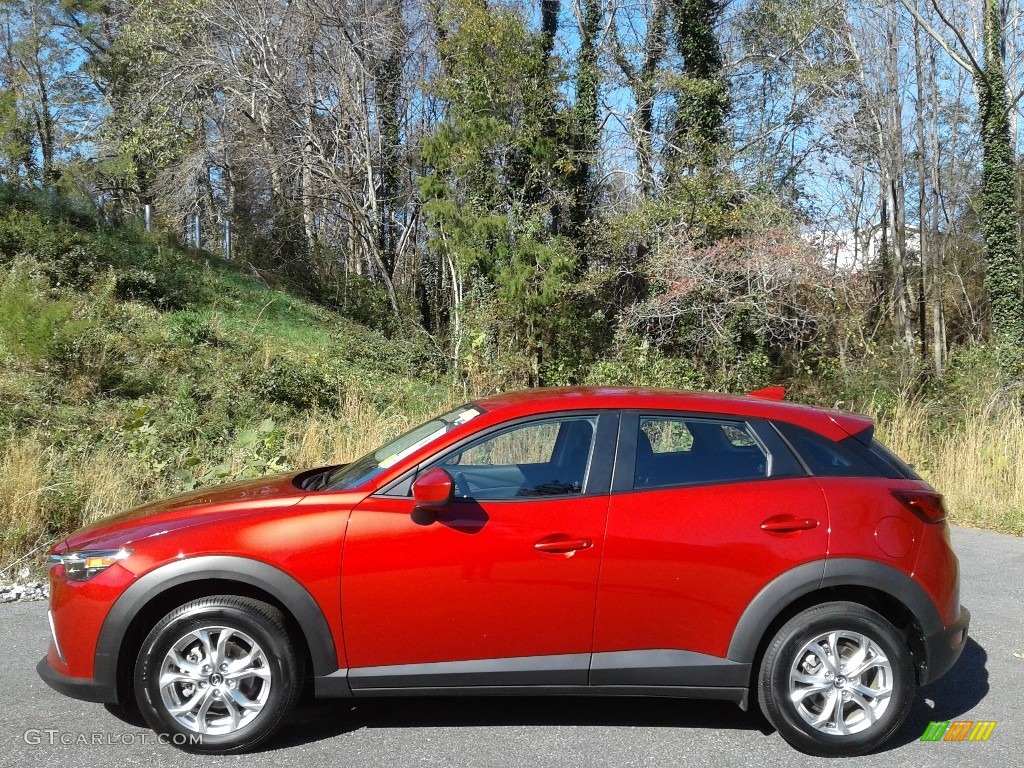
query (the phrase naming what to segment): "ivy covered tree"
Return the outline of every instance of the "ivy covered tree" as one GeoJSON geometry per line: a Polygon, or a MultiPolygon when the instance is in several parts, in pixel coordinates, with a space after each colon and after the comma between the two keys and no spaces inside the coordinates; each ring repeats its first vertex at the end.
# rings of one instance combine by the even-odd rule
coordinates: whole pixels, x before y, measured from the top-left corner
{"type": "Polygon", "coordinates": [[[672,39],[682,62],[681,71],[669,81],[675,92],[675,106],[669,138],[668,169],[670,176],[677,176],[680,172],[711,171],[719,161],[722,147],[726,139],[725,122],[729,108],[728,88],[723,75],[723,58],[716,27],[724,5],[719,0],[673,0],[672,39]]]}
{"type": "MultiPolygon", "coordinates": [[[[596,164],[600,138],[600,92],[603,76],[599,55],[601,25],[604,17],[601,0],[583,0],[580,4],[579,27],[579,45],[574,82],[576,100],[569,114],[569,137],[566,155],[569,163],[567,170],[568,191],[570,196],[568,222],[570,235],[579,239],[585,234],[583,230],[594,212],[595,201],[593,172],[596,164]]],[[[586,265],[585,259],[581,259],[581,267],[586,265]]]]}
{"type": "Polygon", "coordinates": [[[996,0],[984,0],[984,70],[979,75],[980,84],[979,93],[983,155],[981,217],[987,267],[986,286],[991,309],[993,334],[999,344],[1013,350],[1018,361],[1024,346],[1024,303],[1019,229],[1020,217],[1016,192],[1016,168],[1010,134],[1006,78],[1001,39],[1003,27],[1001,4],[996,0]]]}
{"type": "Polygon", "coordinates": [[[984,243],[985,273],[985,290],[990,308],[992,336],[1002,351],[1001,359],[1008,369],[1020,368],[1024,362],[1024,275],[1019,234],[1020,214],[1016,188],[1017,173],[1009,121],[1012,108],[1008,100],[1004,40],[1006,21],[1003,4],[997,0],[983,0],[980,56],[966,43],[967,37],[933,0],[935,11],[956,42],[951,42],[926,19],[912,0],[900,0],[903,6],[953,61],[972,77],[979,102],[978,120],[982,149],[982,185],[980,207],[981,230],[984,243]]]}

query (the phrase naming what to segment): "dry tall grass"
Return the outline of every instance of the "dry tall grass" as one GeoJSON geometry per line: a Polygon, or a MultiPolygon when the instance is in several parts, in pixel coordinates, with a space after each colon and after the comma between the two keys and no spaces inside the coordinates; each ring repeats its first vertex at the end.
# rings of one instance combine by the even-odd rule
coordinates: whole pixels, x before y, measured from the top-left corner
{"type": "Polygon", "coordinates": [[[878,420],[877,436],[900,456],[915,465],[918,472],[944,496],[951,522],[1024,536],[1024,409],[1017,403],[1002,403],[993,399],[986,406],[964,413],[961,421],[953,426],[937,426],[928,404],[902,402],[890,416],[878,420]]]}
{"type": "Polygon", "coordinates": [[[358,388],[351,387],[345,392],[340,410],[334,414],[311,413],[304,420],[296,420],[289,424],[286,444],[289,463],[297,469],[351,461],[378,447],[430,418],[455,406],[457,398],[450,394],[446,399],[409,411],[404,410],[401,403],[389,407],[382,411],[374,407],[371,402],[358,388]]]}
{"type": "Polygon", "coordinates": [[[71,482],[78,505],[76,522],[87,524],[140,504],[146,500],[147,479],[137,460],[120,452],[109,449],[99,449],[70,469],[71,482]]]}
{"type": "Polygon", "coordinates": [[[43,543],[45,527],[44,497],[48,487],[48,474],[43,449],[38,439],[31,437],[5,445],[0,456],[0,533],[0,565],[6,565],[12,558],[20,556],[43,543]]]}
{"type": "MultiPolygon", "coordinates": [[[[29,552],[41,553],[55,540],[74,529],[140,503],[148,483],[132,457],[101,448],[86,456],[72,457],[57,454],[42,435],[34,434],[0,448],[0,569],[9,570],[12,562],[19,561],[29,552]]],[[[24,560],[28,565],[40,558],[24,560]]],[[[0,578],[12,574],[0,572],[0,578]]]]}
{"type": "MultiPolygon", "coordinates": [[[[165,476],[152,476],[138,458],[116,447],[98,447],[86,456],[62,455],[45,435],[33,434],[0,446],[0,570],[0,578],[10,577],[10,566],[32,550],[43,551],[51,541],[79,526],[150,500],[182,490],[165,476]]],[[[917,466],[918,471],[944,495],[952,522],[1024,535],[1024,409],[1015,404],[993,404],[965,414],[958,424],[940,426],[928,404],[904,402],[888,415],[878,419],[877,435],[899,455],[917,466]]],[[[346,391],[342,406],[332,414],[312,413],[285,423],[284,456],[289,467],[298,469],[352,460],[421,422],[456,405],[462,398],[453,393],[439,403],[418,405],[396,404],[381,410],[357,388],[346,391]]],[[[217,463],[223,456],[202,456],[204,463],[217,463]]]]}

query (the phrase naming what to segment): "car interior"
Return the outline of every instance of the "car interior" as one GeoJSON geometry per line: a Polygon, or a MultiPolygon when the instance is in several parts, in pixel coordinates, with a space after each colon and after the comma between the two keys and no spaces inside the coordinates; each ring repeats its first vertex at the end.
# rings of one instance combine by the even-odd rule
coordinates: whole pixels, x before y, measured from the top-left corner
{"type": "Polygon", "coordinates": [[[543,425],[530,425],[486,439],[448,458],[439,465],[449,471],[455,481],[457,498],[490,499],[505,499],[581,493],[584,488],[593,445],[595,421],[589,418],[573,418],[543,425]],[[488,450],[493,447],[504,450],[488,450]]]}
{"type": "MultiPolygon", "coordinates": [[[[676,450],[655,450],[647,426],[657,424],[657,419],[642,420],[637,437],[637,450],[634,477],[634,488],[639,489],[762,478],[766,476],[767,459],[764,451],[749,436],[742,426],[717,422],[693,420],[685,422],[685,429],[691,439],[688,446],[672,445],[676,450]]],[[[676,420],[675,425],[684,424],[676,420]]]]}

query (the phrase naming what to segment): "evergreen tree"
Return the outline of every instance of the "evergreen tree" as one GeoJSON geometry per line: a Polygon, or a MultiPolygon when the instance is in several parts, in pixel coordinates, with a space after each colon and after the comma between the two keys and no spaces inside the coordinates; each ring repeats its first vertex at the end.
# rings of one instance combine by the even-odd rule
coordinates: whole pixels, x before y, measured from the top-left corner
{"type": "MultiPolygon", "coordinates": [[[[552,215],[564,200],[564,181],[560,169],[557,136],[550,128],[557,117],[559,75],[549,55],[547,32],[531,32],[520,15],[510,10],[489,8],[478,0],[453,0],[442,9],[438,20],[443,30],[440,52],[444,73],[435,90],[447,105],[447,117],[424,143],[423,155],[431,171],[419,181],[434,252],[452,266],[454,314],[474,319],[464,331],[473,337],[475,356],[488,356],[514,381],[538,384],[542,365],[553,343],[554,311],[576,263],[569,243],[552,228],[552,215]]],[[[454,339],[453,348],[462,350],[461,339],[454,339]]]]}

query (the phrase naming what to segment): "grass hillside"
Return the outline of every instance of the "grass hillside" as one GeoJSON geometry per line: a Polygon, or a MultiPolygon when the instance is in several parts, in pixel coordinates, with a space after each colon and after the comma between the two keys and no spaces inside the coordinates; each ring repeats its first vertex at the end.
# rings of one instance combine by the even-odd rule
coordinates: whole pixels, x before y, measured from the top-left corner
{"type": "Polygon", "coordinates": [[[62,202],[7,192],[0,192],[0,569],[6,569],[78,526],[149,499],[205,484],[352,458],[443,407],[455,397],[437,378],[432,348],[414,333],[386,335],[268,285],[254,268],[187,252],[131,227],[103,226],[89,211],[79,211],[62,202]]]}
{"type": "MultiPolygon", "coordinates": [[[[216,482],[350,459],[468,395],[445,380],[433,345],[414,328],[385,334],[273,286],[250,265],[189,252],[130,226],[113,226],[59,199],[0,189],[0,581],[39,559],[48,544],[81,525],[148,500],[216,482]]],[[[861,388],[853,395],[798,386],[797,399],[828,405],[842,399],[852,409],[876,413],[879,435],[945,494],[953,521],[1024,535],[1024,419],[1018,391],[984,385],[998,380],[983,356],[956,364],[939,389],[911,402],[855,371],[848,377],[861,388]]],[[[600,380],[645,383],[649,378],[610,362],[600,380]]]]}

